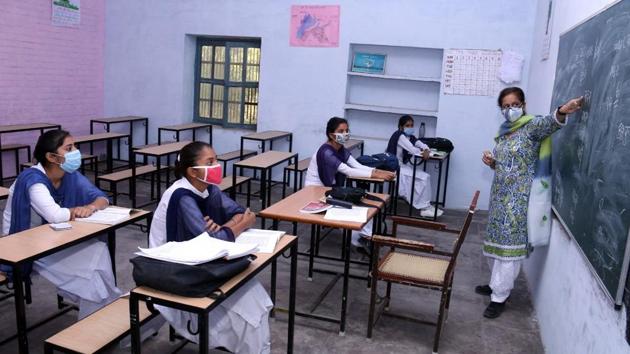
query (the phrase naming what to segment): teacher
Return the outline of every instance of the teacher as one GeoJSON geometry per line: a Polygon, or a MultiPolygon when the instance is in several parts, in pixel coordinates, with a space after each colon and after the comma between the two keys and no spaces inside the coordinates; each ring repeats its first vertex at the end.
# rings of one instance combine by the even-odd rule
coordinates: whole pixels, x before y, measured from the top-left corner
{"type": "MultiPolygon", "coordinates": [[[[527,115],[524,90],[517,87],[510,87],[502,90],[499,95],[498,102],[504,120],[495,139],[496,144],[493,153],[485,151],[482,157],[482,162],[495,171],[491,190],[488,225],[483,247],[483,253],[489,260],[491,271],[490,284],[476,287],[475,291],[482,295],[491,296],[491,301],[483,315],[487,318],[496,318],[501,315],[520,270],[522,260],[528,256],[531,248],[531,241],[528,237],[528,208],[531,193],[534,200],[533,188],[536,188],[536,199],[542,195],[548,210],[550,206],[550,188],[543,178],[550,176],[551,150],[551,134],[567,124],[567,116],[581,109],[583,97],[572,99],[557,108],[553,114],[545,116],[537,116],[527,115]]],[[[545,214],[537,222],[549,225],[549,217],[545,214]]]]}

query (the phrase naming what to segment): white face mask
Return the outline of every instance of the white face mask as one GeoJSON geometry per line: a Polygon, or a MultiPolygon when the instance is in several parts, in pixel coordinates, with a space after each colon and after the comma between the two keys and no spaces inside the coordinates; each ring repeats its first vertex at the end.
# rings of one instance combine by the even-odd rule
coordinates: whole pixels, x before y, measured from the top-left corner
{"type": "Polygon", "coordinates": [[[334,133],[335,139],[336,142],[343,145],[344,144],[349,140],[350,133],[334,133]]]}
{"type": "Polygon", "coordinates": [[[503,109],[502,111],[503,118],[510,122],[514,122],[520,118],[523,114],[523,111],[522,107],[509,107],[511,108],[503,109]]]}

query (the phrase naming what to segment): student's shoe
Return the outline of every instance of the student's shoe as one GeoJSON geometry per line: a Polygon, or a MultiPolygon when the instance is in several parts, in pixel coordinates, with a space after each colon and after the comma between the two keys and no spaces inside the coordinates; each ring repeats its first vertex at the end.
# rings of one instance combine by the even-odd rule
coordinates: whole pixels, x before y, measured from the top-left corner
{"type": "Polygon", "coordinates": [[[355,248],[357,252],[369,258],[371,258],[371,241],[368,239],[364,237],[360,237],[359,240],[359,245],[355,248]]]}
{"type": "Polygon", "coordinates": [[[437,217],[439,217],[443,215],[443,210],[438,208],[436,207],[431,206],[420,210],[420,216],[426,218],[432,218],[435,216],[435,212],[436,208],[437,208],[437,217]]]}
{"type": "Polygon", "coordinates": [[[483,316],[487,318],[492,319],[499,317],[504,310],[505,306],[505,302],[502,303],[496,302],[491,301],[487,308],[485,310],[483,314],[483,316]]]}
{"type": "Polygon", "coordinates": [[[475,287],[475,292],[478,294],[486,296],[490,296],[492,294],[492,290],[490,286],[488,285],[480,285],[475,287]]]}

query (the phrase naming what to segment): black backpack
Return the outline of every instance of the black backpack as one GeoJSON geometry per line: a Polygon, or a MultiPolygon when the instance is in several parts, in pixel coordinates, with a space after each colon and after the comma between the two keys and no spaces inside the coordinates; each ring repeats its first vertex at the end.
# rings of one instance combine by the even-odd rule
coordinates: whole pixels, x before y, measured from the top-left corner
{"type": "Polygon", "coordinates": [[[357,161],[363,165],[374,168],[395,172],[399,169],[399,162],[396,156],[385,153],[378,153],[380,154],[368,155],[363,155],[358,157],[357,161]]]}
{"type": "Polygon", "coordinates": [[[363,198],[374,201],[385,203],[385,201],[379,198],[368,193],[362,188],[348,187],[332,187],[332,189],[324,193],[327,197],[329,196],[335,199],[345,201],[357,205],[371,207],[376,207],[376,206],[364,203],[362,201],[363,198]]]}
{"type": "Polygon", "coordinates": [[[453,151],[454,150],[454,146],[450,140],[445,138],[436,137],[433,137],[429,138],[420,138],[420,140],[431,148],[435,149],[439,151],[444,151],[449,153],[453,151]]]}
{"type": "Polygon", "coordinates": [[[188,265],[170,262],[140,256],[129,260],[133,265],[133,278],[137,286],[147,286],[162,291],[177,295],[189,297],[204,297],[219,298],[224,295],[217,289],[224,283],[247,268],[250,264],[250,260],[256,256],[247,256],[230,260],[220,259],[197,265],[188,265]]]}

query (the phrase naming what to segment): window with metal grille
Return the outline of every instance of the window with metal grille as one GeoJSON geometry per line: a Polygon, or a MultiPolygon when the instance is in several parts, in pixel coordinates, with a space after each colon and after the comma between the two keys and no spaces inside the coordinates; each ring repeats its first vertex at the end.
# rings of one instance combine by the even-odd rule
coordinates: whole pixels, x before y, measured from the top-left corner
{"type": "Polygon", "coordinates": [[[214,123],[226,127],[248,128],[255,129],[257,124],[258,110],[260,59],[260,40],[250,39],[245,40],[206,38],[199,37],[197,41],[197,46],[195,72],[195,121],[214,123]]]}

